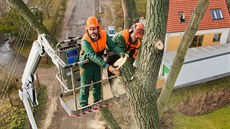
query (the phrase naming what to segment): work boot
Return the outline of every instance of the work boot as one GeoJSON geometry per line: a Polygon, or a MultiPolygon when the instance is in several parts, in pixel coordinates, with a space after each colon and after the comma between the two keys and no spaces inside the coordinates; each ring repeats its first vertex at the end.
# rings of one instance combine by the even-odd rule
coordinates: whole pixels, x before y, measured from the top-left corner
{"type": "Polygon", "coordinates": [[[88,106],[90,107],[86,107],[82,109],[82,113],[85,114],[88,112],[92,112],[93,111],[92,108],[93,110],[92,106],[88,106]]]}
{"type": "Polygon", "coordinates": [[[88,111],[88,107],[86,107],[82,109],[82,113],[86,113],[88,111]]]}
{"type": "Polygon", "coordinates": [[[93,107],[94,110],[99,110],[99,104],[94,104],[93,107]]]}

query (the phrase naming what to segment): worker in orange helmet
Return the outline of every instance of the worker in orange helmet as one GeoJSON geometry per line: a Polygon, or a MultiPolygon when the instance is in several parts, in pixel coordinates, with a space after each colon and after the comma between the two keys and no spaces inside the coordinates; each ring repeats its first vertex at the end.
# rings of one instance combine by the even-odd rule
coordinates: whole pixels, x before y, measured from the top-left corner
{"type": "MultiPolygon", "coordinates": [[[[82,61],[88,59],[91,61],[87,63],[80,65],[80,70],[81,86],[84,86],[93,82],[93,83],[101,80],[101,67],[106,68],[111,72],[116,75],[120,75],[119,70],[105,62],[102,58],[102,56],[106,47],[106,46],[117,55],[120,56],[124,56],[124,54],[120,48],[115,44],[105,31],[101,29],[100,25],[97,18],[94,16],[87,18],[86,29],[86,33],[85,33],[81,42],[81,47],[82,49],[80,53],[79,60],[82,61]]],[[[88,105],[89,89],[89,87],[82,87],[80,90],[80,105],[83,107],[88,105]]],[[[98,83],[93,85],[93,95],[94,103],[95,103],[101,100],[101,83],[98,83]]]]}
{"type": "MultiPolygon", "coordinates": [[[[133,26],[129,29],[126,29],[118,33],[113,37],[113,41],[121,48],[123,52],[128,54],[132,64],[134,63],[135,59],[136,58],[138,53],[138,49],[140,48],[141,44],[141,39],[143,39],[144,33],[144,24],[143,24],[139,22],[132,25],[133,26]]],[[[108,64],[114,64],[120,57],[116,55],[112,56],[107,59],[108,64]]],[[[109,75],[109,76],[113,75],[112,73],[108,71],[109,75]]]]}

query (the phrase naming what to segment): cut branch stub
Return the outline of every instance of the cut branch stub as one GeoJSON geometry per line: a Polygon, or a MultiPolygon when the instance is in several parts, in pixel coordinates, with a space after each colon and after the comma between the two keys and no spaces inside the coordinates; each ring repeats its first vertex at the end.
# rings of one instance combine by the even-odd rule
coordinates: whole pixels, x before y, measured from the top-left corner
{"type": "Polygon", "coordinates": [[[164,46],[163,41],[161,40],[157,41],[155,44],[155,48],[157,48],[159,50],[163,50],[164,46]]]}

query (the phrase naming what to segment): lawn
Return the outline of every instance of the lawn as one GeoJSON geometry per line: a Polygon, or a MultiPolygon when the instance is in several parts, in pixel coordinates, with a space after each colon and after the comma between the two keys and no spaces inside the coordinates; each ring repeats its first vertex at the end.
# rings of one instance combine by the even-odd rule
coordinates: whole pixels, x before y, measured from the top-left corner
{"type": "Polygon", "coordinates": [[[174,114],[173,121],[174,125],[173,129],[229,129],[230,127],[230,106],[227,106],[208,114],[200,116],[196,116],[192,117],[190,116],[186,116],[178,112],[174,114]]]}
{"type": "MultiPolygon", "coordinates": [[[[213,110],[208,113],[203,113],[203,115],[198,115],[190,116],[183,114],[181,110],[178,109],[179,105],[187,100],[200,100],[201,97],[205,97],[209,96],[209,99],[201,99],[202,100],[210,100],[202,106],[206,104],[210,104],[211,98],[213,94],[213,100],[221,101],[221,97],[227,100],[230,102],[230,76],[223,78],[196,85],[186,87],[177,89],[173,91],[169,100],[168,107],[168,111],[163,115],[163,119],[161,122],[162,129],[230,129],[230,103],[225,103],[225,106],[217,108],[218,109],[213,110]],[[218,94],[222,92],[222,91],[226,92],[225,97],[222,96],[223,94],[218,94]]],[[[132,112],[130,112],[130,104],[126,103],[119,104],[110,106],[110,109],[113,115],[119,124],[123,129],[129,129],[134,121],[132,112]]],[[[196,101],[188,104],[199,106],[196,101]]],[[[190,109],[195,111],[198,109],[190,109]]],[[[212,104],[208,107],[213,106],[212,104]]],[[[209,109],[211,108],[206,108],[209,109]]]]}
{"type": "MultiPolygon", "coordinates": [[[[230,76],[224,78],[212,81],[197,85],[179,89],[173,91],[172,95],[169,101],[169,109],[171,112],[173,124],[173,129],[229,129],[230,127],[230,103],[219,109],[203,115],[193,116],[187,116],[180,112],[177,107],[182,102],[186,100],[193,99],[203,94],[207,95],[217,91],[223,90],[223,91],[229,91],[230,89],[230,76]]],[[[227,92],[229,94],[224,94],[228,96],[227,98],[229,98],[230,100],[230,94],[227,92]]],[[[213,96],[213,100],[214,98],[219,96],[217,96],[213,96]]]]}

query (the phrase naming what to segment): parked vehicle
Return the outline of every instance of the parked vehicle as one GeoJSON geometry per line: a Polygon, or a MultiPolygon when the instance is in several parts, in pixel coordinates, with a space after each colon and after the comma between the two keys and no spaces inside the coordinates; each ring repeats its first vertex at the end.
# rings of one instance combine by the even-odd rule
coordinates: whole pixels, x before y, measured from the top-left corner
{"type": "Polygon", "coordinates": [[[115,28],[114,26],[108,26],[107,32],[110,38],[113,38],[114,37],[116,33],[115,28]]]}

